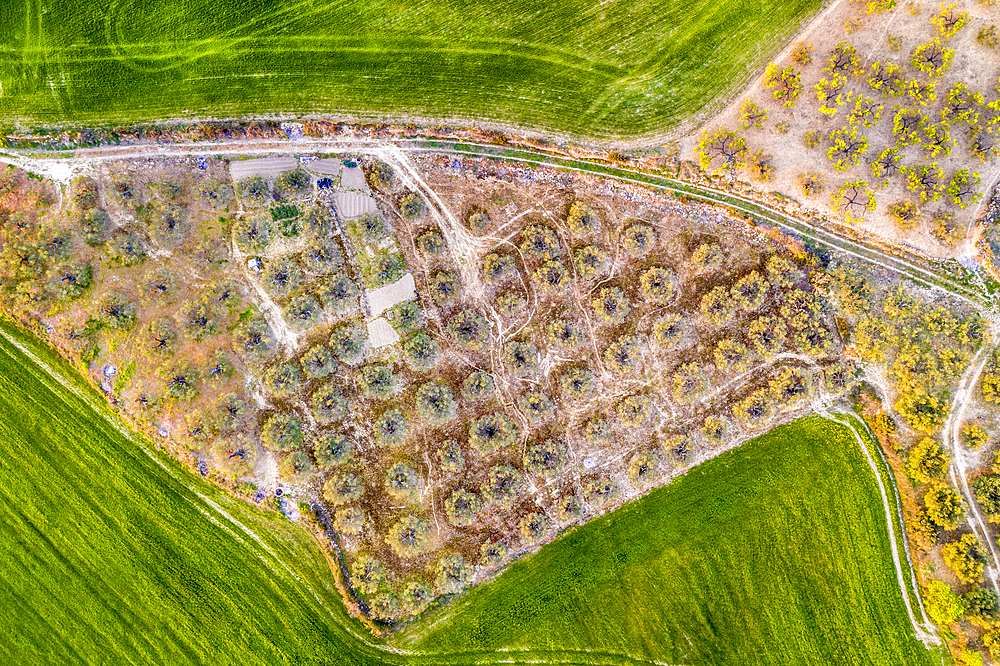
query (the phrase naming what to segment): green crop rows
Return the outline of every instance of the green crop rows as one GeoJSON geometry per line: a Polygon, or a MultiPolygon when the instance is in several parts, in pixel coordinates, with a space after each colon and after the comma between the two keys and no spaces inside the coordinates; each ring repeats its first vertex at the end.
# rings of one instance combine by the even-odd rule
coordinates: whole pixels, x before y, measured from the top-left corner
{"type": "Polygon", "coordinates": [[[674,664],[925,664],[937,661],[913,636],[892,565],[883,510],[873,475],[848,430],[830,421],[810,417],[785,426],[700,466],[675,483],[567,535],[532,558],[515,564],[505,575],[471,593],[447,613],[446,623],[434,614],[410,630],[405,644],[424,650],[454,650],[548,646],[627,652],[636,657],[674,664]]]}
{"type": "Polygon", "coordinates": [[[284,112],[467,118],[598,137],[633,136],[668,130],[720,97],[735,93],[821,4],[821,0],[766,0],[749,4],[732,0],[694,0],[682,3],[581,0],[460,3],[373,0],[366,2],[228,0],[144,3],[122,0],[99,4],[68,1],[4,3],[0,16],[0,116],[61,123],[130,122],[189,116],[235,116],[284,112]]]}
{"type": "MultiPolygon", "coordinates": [[[[160,466],[86,403],[47,375],[5,338],[0,338],[0,608],[0,664],[39,664],[332,663],[331,645],[347,640],[348,621],[331,582],[328,565],[309,535],[273,514],[253,510],[183,472],[164,457],[160,466]],[[210,498],[264,540],[262,545],[217,514],[195,490],[210,498]],[[281,562],[295,562],[294,578],[281,562]]],[[[4,326],[4,330],[29,345],[32,341],[4,326]]],[[[51,365],[59,360],[39,349],[51,365]]]]}
{"type": "Polygon", "coordinates": [[[0,566],[0,663],[39,664],[153,663],[440,664],[548,662],[633,666],[652,659],[686,663],[746,664],[751,663],[930,663],[930,656],[912,637],[893,575],[883,517],[871,473],[846,431],[814,417],[785,427],[695,469],[679,482],[568,534],[493,582],[438,610],[391,640],[412,654],[388,651],[345,614],[324,558],[307,533],[283,519],[231,499],[155,452],[151,456],[112,425],[99,398],[52,353],[5,324],[0,342],[0,566]],[[53,367],[62,384],[22,352],[7,335],[53,367]]]}

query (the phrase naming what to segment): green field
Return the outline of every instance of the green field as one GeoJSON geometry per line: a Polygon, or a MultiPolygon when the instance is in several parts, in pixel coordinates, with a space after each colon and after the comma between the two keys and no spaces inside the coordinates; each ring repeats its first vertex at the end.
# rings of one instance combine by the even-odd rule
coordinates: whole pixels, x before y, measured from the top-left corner
{"type": "Polygon", "coordinates": [[[429,651],[548,646],[564,648],[625,651],[634,656],[674,664],[925,664],[939,662],[915,639],[903,605],[889,551],[884,515],[873,475],[848,430],[831,422],[813,416],[783,427],[699,467],[671,485],[567,535],[532,558],[515,564],[503,577],[476,590],[446,612],[446,622],[433,615],[411,629],[402,644],[429,651]]]}
{"type": "Polygon", "coordinates": [[[753,664],[934,664],[912,635],[893,576],[884,524],[871,473],[844,430],[820,419],[802,419],[698,468],[677,483],[568,534],[499,578],[394,637],[390,647],[367,636],[341,607],[326,561],[307,533],[281,518],[229,498],[159,454],[148,455],[102,415],[108,409],[50,352],[4,324],[3,331],[53,367],[62,385],[5,337],[0,337],[0,602],[0,664],[441,664],[547,662],[632,666],[653,659],[674,663],[753,664]]]}
{"type": "Polygon", "coordinates": [[[692,0],[678,2],[576,0],[479,3],[371,0],[365,2],[228,0],[72,2],[68,0],[0,0],[0,115],[51,123],[126,122],[181,117],[224,117],[279,113],[344,113],[367,117],[457,118],[514,124],[537,129],[597,137],[629,137],[669,130],[685,118],[740,89],[822,4],[820,0],[692,0]]]}

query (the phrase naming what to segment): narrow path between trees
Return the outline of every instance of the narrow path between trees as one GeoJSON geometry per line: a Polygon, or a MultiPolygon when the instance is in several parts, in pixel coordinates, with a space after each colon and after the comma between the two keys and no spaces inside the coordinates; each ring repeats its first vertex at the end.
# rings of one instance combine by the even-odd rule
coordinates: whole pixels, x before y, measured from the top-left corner
{"type": "Polygon", "coordinates": [[[115,146],[69,150],[44,150],[22,151],[0,148],[0,163],[5,163],[65,183],[88,169],[92,163],[134,158],[268,154],[380,152],[400,150],[517,162],[612,179],[625,183],[649,187],[703,202],[728,207],[821,246],[899,273],[919,284],[948,293],[964,301],[993,310],[998,303],[983,287],[964,284],[953,277],[842,236],[739,195],[650,173],[591,160],[583,160],[526,148],[516,148],[473,142],[420,138],[390,140],[367,138],[320,139],[303,137],[296,139],[255,139],[195,142],[183,144],[115,146]]]}
{"type": "Polygon", "coordinates": [[[976,353],[959,382],[948,418],[943,429],[943,444],[946,449],[950,449],[952,461],[948,471],[952,484],[962,495],[968,507],[967,521],[973,533],[979,541],[987,546],[993,564],[987,568],[987,577],[999,597],[1000,587],[998,580],[1000,573],[1000,558],[980,513],[976,499],[967,482],[967,471],[964,450],[959,435],[964,413],[973,395],[980,376],[994,348],[989,346],[985,346],[976,353]]]}

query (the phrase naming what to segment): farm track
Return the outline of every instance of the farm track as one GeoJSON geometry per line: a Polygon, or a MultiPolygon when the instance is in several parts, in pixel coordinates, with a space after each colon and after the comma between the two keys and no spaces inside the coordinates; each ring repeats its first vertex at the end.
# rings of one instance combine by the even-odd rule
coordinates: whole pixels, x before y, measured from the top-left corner
{"type": "MultiPolygon", "coordinates": [[[[71,167],[65,173],[78,173],[86,163],[139,157],[201,155],[309,152],[325,149],[335,152],[360,150],[397,157],[406,152],[435,153],[511,161],[615,179],[619,181],[669,191],[695,199],[740,210],[823,246],[901,273],[920,283],[946,292],[980,306],[985,295],[919,266],[854,242],[751,201],[735,195],[641,172],[613,167],[596,162],[569,159],[534,151],[514,151],[481,144],[445,143],[422,139],[401,142],[389,148],[375,141],[325,143],[313,142],[243,142],[232,144],[189,144],[185,146],[140,146],[79,151],[69,161],[64,158],[36,159],[7,151],[0,161],[43,173],[47,172],[46,166],[71,167]]],[[[426,664],[489,663],[640,664],[657,663],[619,654],[585,651],[532,649],[523,651],[484,652],[425,655],[406,652],[404,662],[426,664]]],[[[934,638],[920,630],[910,608],[892,528],[893,521],[882,482],[876,471],[886,515],[896,568],[908,613],[920,640],[934,642],[934,638]]],[[[240,532],[267,548],[256,535],[207,498],[189,487],[206,504],[240,532]]],[[[368,658],[397,651],[371,642],[345,627],[348,639],[359,641],[369,650],[368,658]]],[[[43,365],[43,369],[62,383],[52,370],[43,365]]],[[[278,560],[285,570],[294,577],[288,565],[278,560]]],[[[316,593],[309,590],[318,602],[322,603],[316,593]]],[[[142,447],[145,453],[156,459],[149,451],[142,447]]],[[[870,465],[874,465],[866,450],[870,465]]],[[[908,563],[912,577],[912,562],[908,563]]]]}
{"type": "Polygon", "coordinates": [[[969,366],[961,377],[948,417],[943,429],[943,443],[946,450],[950,450],[952,457],[952,463],[949,467],[949,477],[953,485],[963,497],[968,508],[967,522],[974,536],[982,543],[986,545],[990,555],[990,565],[987,569],[987,577],[995,592],[1000,596],[1000,586],[997,581],[1000,576],[1000,557],[991,539],[989,530],[981,515],[977,500],[968,483],[964,448],[959,435],[964,413],[973,397],[973,392],[986,365],[989,361],[994,347],[983,346],[971,360],[969,366]]]}
{"type": "Polygon", "coordinates": [[[315,152],[357,152],[382,153],[392,161],[398,161],[401,152],[436,153],[460,157],[507,161],[613,179],[626,184],[649,187],[705,203],[720,205],[745,214],[755,220],[822,247],[900,274],[920,285],[947,293],[970,304],[993,311],[998,301],[985,287],[979,288],[965,284],[939,271],[919,265],[918,260],[891,255],[879,249],[845,237],[810,222],[792,217],[771,207],[738,195],[646,172],[589,160],[581,160],[540,151],[478,143],[417,138],[391,142],[373,139],[324,140],[303,138],[292,140],[267,139],[225,142],[197,142],[175,145],[159,145],[113,146],[62,151],[18,151],[0,148],[0,161],[65,182],[85,170],[90,163],[139,158],[225,155],[296,154],[315,152]]]}
{"type": "MultiPolygon", "coordinates": [[[[891,551],[899,587],[907,614],[915,632],[915,636],[926,645],[940,645],[941,641],[935,632],[935,628],[928,618],[921,598],[912,560],[905,534],[905,525],[901,508],[901,502],[894,478],[882,453],[878,451],[888,479],[891,483],[895,512],[891,508],[882,474],[868,447],[855,424],[855,417],[848,409],[841,407],[834,407],[831,412],[825,410],[816,410],[820,415],[843,424],[852,434],[874,475],[880,492],[887,523],[891,551]],[[903,544],[903,556],[906,562],[913,594],[916,600],[922,623],[915,617],[910,598],[911,593],[901,562],[898,543],[903,544]]],[[[873,443],[874,448],[879,448],[869,430],[868,435],[873,443]]]]}

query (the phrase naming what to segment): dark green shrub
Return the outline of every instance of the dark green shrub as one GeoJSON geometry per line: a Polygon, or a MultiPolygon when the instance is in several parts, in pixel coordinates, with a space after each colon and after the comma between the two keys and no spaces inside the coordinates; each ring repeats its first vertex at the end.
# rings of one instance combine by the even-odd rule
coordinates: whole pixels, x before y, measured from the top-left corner
{"type": "Polygon", "coordinates": [[[368,279],[373,287],[377,287],[387,285],[395,282],[401,278],[406,267],[402,257],[398,254],[394,252],[379,254],[373,264],[368,270],[368,279]]]}
{"type": "Polygon", "coordinates": [[[566,443],[559,439],[547,439],[537,444],[529,447],[522,456],[525,472],[536,474],[552,474],[560,471],[565,467],[567,452],[566,443]]]}
{"type": "Polygon", "coordinates": [[[561,522],[567,522],[577,520],[581,515],[583,511],[583,507],[579,497],[574,494],[567,494],[557,500],[553,507],[556,519],[561,522]]]}
{"type": "Polygon", "coordinates": [[[538,352],[534,344],[529,341],[512,341],[505,346],[502,356],[502,361],[506,369],[511,373],[517,375],[526,375],[536,371],[538,368],[538,352]]]}
{"type": "Polygon", "coordinates": [[[401,462],[390,467],[386,474],[384,483],[386,492],[391,496],[398,500],[411,501],[417,498],[419,491],[419,479],[416,471],[408,464],[401,462]]]}
{"type": "Polygon", "coordinates": [[[338,365],[336,361],[328,348],[322,345],[315,345],[304,354],[300,360],[303,370],[308,377],[315,379],[324,379],[337,371],[338,365]]]}
{"type": "Polygon", "coordinates": [[[261,440],[265,447],[279,451],[289,451],[297,448],[302,444],[303,438],[302,424],[299,418],[293,413],[280,413],[272,416],[264,422],[261,432],[261,440]]]}
{"type": "Polygon", "coordinates": [[[473,310],[463,310],[452,316],[448,323],[446,329],[447,333],[458,347],[472,351],[481,350],[489,340],[490,333],[489,324],[479,313],[473,310]]]}
{"type": "Polygon", "coordinates": [[[519,292],[513,291],[507,291],[498,295],[495,300],[496,309],[503,317],[518,318],[523,317],[526,311],[526,302],[524,297],[519,292]]]}
{"type": "Polygon", "coordinates": [[[396,187],[396,177],[394,169],[388,164],[379,161],[372,164],[367,175],[367,179],[372,188],[384,192],[388,192],[396,187]]]}
{"type": "Polygon", "coordinates": [[[409,425],[402,411],[397,408],[389,408],[376,418],[373,424],[373,434],[377,443],[386,446],[397,446],[405,442],[409,429],[409,425]]]}
{"type": "Polygon", "coordinates": [[[517,438],[517,430],[510,418],[502,413],[492,413],[483,416],[473,422],[469,430],[469,445],[483,455],[487,455],[497,450],[514,444],[517,438]]]}
{"type": "Polygon", "coordinates": [[[357,376],[357,384],[362,393],[370,398],[384,400],[391,396],[395,390],[396,380],[391,368],[386,365],[368,365],[361,368],[357,376]]]}
{"type": "Polygon", "coordinates": [[[418,389],[416,395],[416,407],[418,412],[431,423],[443,423],[455,417],[457,408],[450,389],[439,380],[434,380],[421,385],[418,389]]]}
{"type": "Polygon", "coordinates": [[[182,329],[188,338],[195,341],[200,341],[214,334],[217,330],[217,321],[214,310],[206,299],[202,298],[194,302],[188,302],[182,305],[177,315],[178,321],[182,329]]]}
{"type": "Polygon", "coordinates": [[[131,266],[136,265],[144,261],[147,257],[145,249],[140,238],[135,234],[122,231],[118,231],[110,245],[111,253],[115,260],[124,266],[131,266]]]}
{"type": "Polygon", "coordinates": [[[719,245],[715,243],[704,243],[694,250],[690,259],[691,268],[697,274],[713,272],[723,265],[724,255],[719,245]]]}
{"type": "Polygon", "coordinates": [[[451,440],[443,441],[437,453],[439,463],[443,472],[453,473],[462,471],[465,465],[461,447],[458,442],[451,440]]]}
{"type": "Polygon", "coordinates": [[[427,522],[415,516],[405,516],[394,524],[389,530],[385,540],[386,544],[401,558],[412,558],[424,552],[429,544],[429,526],[427,522]]]}
{"type": "Polygon", "coordinates": [[[416,615],[423,611],[433,598],[433,593],[430,587],[424,582],[420,580],[410,580],[405,585],[400,595],[400,606],[403,614],[416,615]]]}
{"type": "Polygon", "coordinates": [[[345,435],[337,433],[327,433],[319,438],[314,445],[314,454],[319,465],[326,470],[346,463],[352,458],[353,446],[351,442],[345,435]]]}
{"type": "Polygon", "coordinates": [[[367,341],[367,330],[362,323],[354,323],[350,324],[343,324],[333,329],[329,342],[330,351],[341,361],[353,365],[358,363],[363,357],[367,341]]]}
{"type": "Polygon", "coordinates": [[[333,384],[326,384],[314,391],[310,399],[310,404],[314,417],[318,423],[324,424],[343,419],[347,416],[348,408],[348,401],[333,384]]]}
{"type": "Polygon", "coordinates": [[[475,400],[492,395],[494,388],[494,381],[492,375],[485,371],[477,370],[469,374],[463,383],[462,392],[462,397],[469,400],[475,400]]]}
{"type": "Polygon", "coordinates": [[[406,363],[415,371],[428,371],[436,365],[440,355],[440,348],[437,342],[426,333],[418,332],[409,338],[403,345],[406,363]]]}

